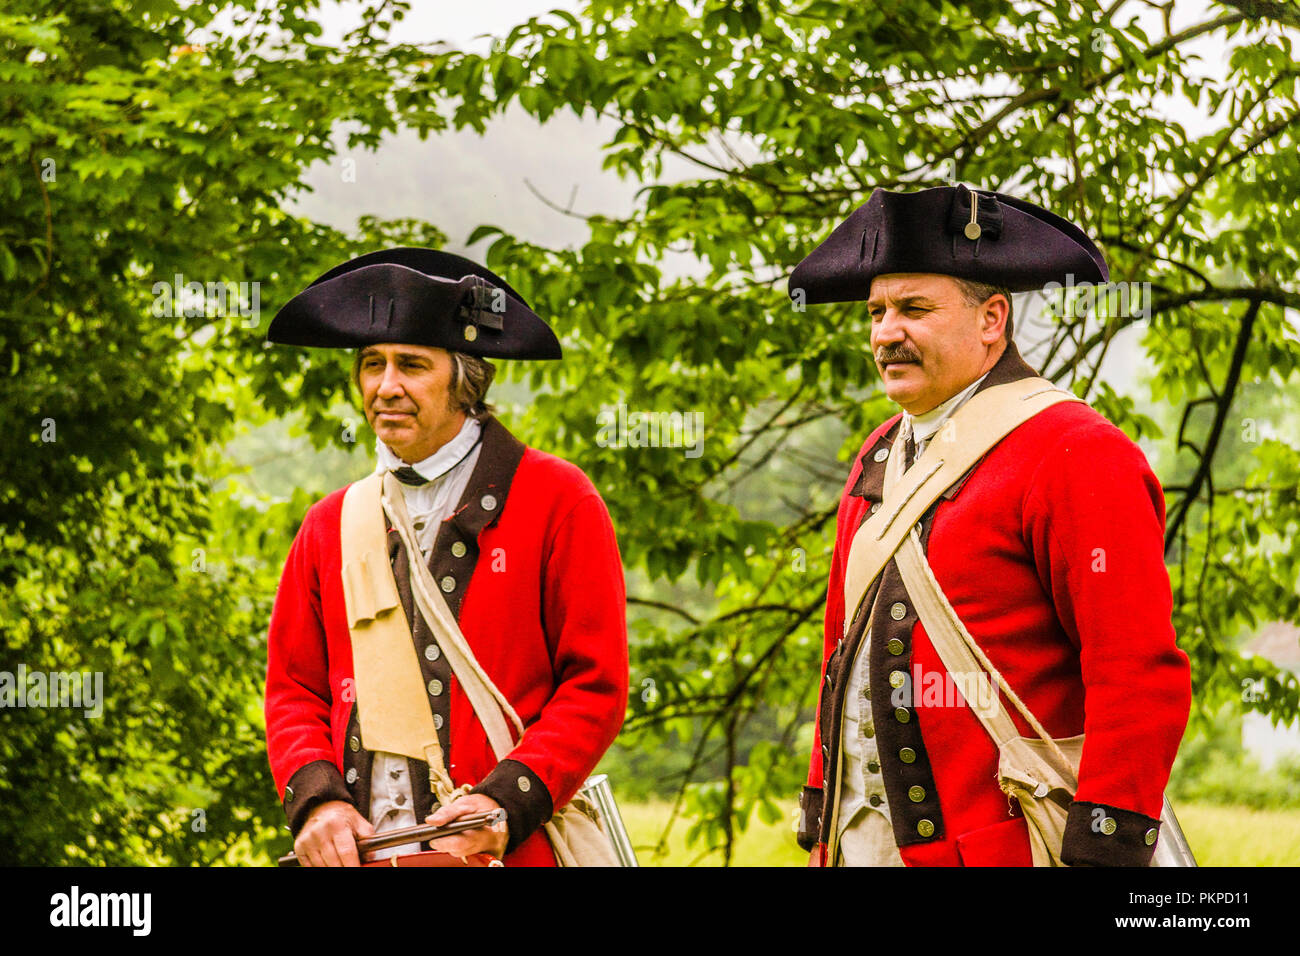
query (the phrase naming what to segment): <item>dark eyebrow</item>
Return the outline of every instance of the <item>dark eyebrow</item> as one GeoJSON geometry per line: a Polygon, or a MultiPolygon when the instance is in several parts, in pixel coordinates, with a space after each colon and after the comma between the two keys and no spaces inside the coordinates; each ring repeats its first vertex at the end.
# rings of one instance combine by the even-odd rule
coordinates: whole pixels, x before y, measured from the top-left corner
{"type": "MultiPolygon", "coordinates": [[[[427,360],[427,356],[420,353],[404,352],[397,352],[394,357],[400,360],[427,360]]],[[[382,353],[372,347],[366,347],[360,353],[359,358],[364,359],[373,356],[377,356],[382,357],[382,353]]]]}
{"type": "MultiPolygon", "coordinates": [[[[918,294],[916,295],[904,296],[896,300],[901,310],[915,306],[919,306],[927,308],[932,308],[936,307],[936,303],[926,296],[918,294]]],[[[883,304],[881,299],[877,298],[868,299],[867,305],[869,309],[875,308],[883,304]]]]}

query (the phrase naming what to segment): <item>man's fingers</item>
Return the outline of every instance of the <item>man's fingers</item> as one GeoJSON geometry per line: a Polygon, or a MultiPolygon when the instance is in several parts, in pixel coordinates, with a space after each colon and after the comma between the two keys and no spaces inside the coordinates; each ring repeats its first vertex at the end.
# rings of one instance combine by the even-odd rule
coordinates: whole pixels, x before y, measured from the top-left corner
{"type": "Polygon", "coordinates": [[[446,806],[441,807],[433,814],[428,818],[428,822],[435,826],[442,826],[463,815],[462,811],[456,806],[459,801],[454,801],[453,803],[446,806]]]}
{"type": "Polygon", "coordinates": [[[338,856],[342,866],[360,866],[355,839],[350,828],[334,832],[332,845],[338,856]]]}
{"type": "Polygon", "coordinates": [[[319,853],[322,859],[323,865],[333,867],[342,866],[343,862],[339,855],[338,850],[330,836],[325,836],[319,846],[319,853]]]}
{"type": "Polygon", "coordinates": [[[467,835],[455,835],[431,842],[430,846],[434,850],[452,855],[463,860],[467,856],[480,852],[486,852],[487,848],[480,839],[475,839],[467,835]]]}

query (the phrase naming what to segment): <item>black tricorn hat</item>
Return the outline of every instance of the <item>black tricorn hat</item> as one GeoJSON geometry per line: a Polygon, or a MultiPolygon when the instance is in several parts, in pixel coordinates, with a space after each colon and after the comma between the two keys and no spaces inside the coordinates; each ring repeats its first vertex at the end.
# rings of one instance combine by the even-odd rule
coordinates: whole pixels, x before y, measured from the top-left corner
{"type": "Polygon", "coordinates": [[[322,275],[280,309],[268,327],[267,342],[325,348],[354,348],[383,343],[423,345],[490,358],[559,359],[563,353],[554,332],[504,279],[472,261],[450,253],[423,248],[402,247],[370,253],[342,263],[322,275]]]}
{"type": "Polygon", "coordinates": [[[789,294],[808,303],[866,301],[875,276],[898,273],[935,273],[1001,287],[1014,293],[1035,290],[1073,275],[1075,282],[1108,282],[1109,272],[1100,250],[1076,225],[1033,204],[998,193],[973,191],[961,184],[902,193],[875,188],[867,203],[856,210],[795,268],[788,283],[789,294]]]}

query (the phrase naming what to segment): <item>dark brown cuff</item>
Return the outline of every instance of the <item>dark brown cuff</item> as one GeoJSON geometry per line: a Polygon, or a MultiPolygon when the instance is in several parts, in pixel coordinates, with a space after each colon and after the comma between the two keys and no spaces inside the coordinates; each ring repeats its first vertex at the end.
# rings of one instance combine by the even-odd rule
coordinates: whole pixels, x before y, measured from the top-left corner
{"type": "Polygon", "coordinates": [[[525,840],[538,830],[553,815],[554,809],[552,797],[540,778],[521,762],[509,759],[501,761],[471,792],[483,794],[493,799],[505,809],[507,814],[508,839],[505,853],[511,853],[525,840]]]}
{"type": "Polygon", "coordinates": [[[1062,862],[1071,866],[1144,867],[1150,865],[1159,831],[1160,821],[1138,813],[1102,804],[1074,801],[1069,807],[1062,847],[1062,862]]]}
{"type": "Polygon", "coordinates": [[[804,850],[812,851],[819,842],[823,807],[823,789],[804,786],[801,794],[799,828],[797,834],[798,845],[804,850]]]}
{"type": "Polygon", "coordinates": [[[283,805],[291,832],[295,838],[312,808],[321,803],[334,800],[340,800],[355,805],[339,771],[330,760],[319,760],[306,764],[294,773],[285,789],[283,797],[283,805]]]}

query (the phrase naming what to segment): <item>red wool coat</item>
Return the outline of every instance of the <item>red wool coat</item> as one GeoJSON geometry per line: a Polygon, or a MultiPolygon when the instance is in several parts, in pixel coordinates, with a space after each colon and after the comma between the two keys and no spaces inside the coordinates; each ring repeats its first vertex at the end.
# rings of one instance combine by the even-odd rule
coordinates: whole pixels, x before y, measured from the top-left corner
{"type": "MultiPolygon", "coordinates": [[[[517,710],[527,729],[507,759],[499,763],[470,704],[420,619],[413,636],[422,666],[448,688],[432,704],[453,780],[496,798],[508,811],[510,835],[506,865],[555,865],[541,824],[572,798],[617,735],[627,706],[628,664],[623,570],[608,512],[592,484],[575,465],[520,444],[491,416],[485,418],[482,453],[456,512],[440,528],[430,562],[448,600],[480,664],[517,710]]],[[[340,576],[340,512],[345,489],[338,489],[310,508],[289,551],[270,622],[266,704],[268,756],[295,835],[314,804],[334,798],[351,801],[366,815],[371,755],[361,747],[352,685],[352,657],[340,576]]],[[[413,621],[404,552],[394,531],[389,542],[408,619],[413,621]]],[[[411,761],[418,820],[428,812],[427,765],[411,761]]]]}
{"type": "MultiPolygon", "coordinates": [[[[932,508],[921,524],[927,557],[954,610],[1020,698],[1054,738],[1086,734],[1075,801],[1070,808],[1065,845],[1066,863],[1145,865],[1151,854],[1163,793],[1191,705],[1188,657],[1174,644],[1170,582],[1163,558],[1164,504],[1162,490],[1138,446],[1095,411],[1079,403],[1062,403],[1045,410],[1008,435],[932,508]],[[1109,834],[1096,824],[1107,816],[1119,824],[1109,834]]],[[[1025,821],[996,783],[997,750],[974,711],[961,699],[941,701],[914,684],[913,705],[899,722],[890,699],[889,671],[897,667],[910,676],[946,673],[890,562],[863,604],[884,587],[882,606],[871,620],[871,703],[883,782],[901,855],[908,865],[1029,865],[1030,857],[1025,821]],[[897,603],[907,610],[901,621],[886,612],[897,603]]],[[[866,629],[866,608],[845,634],[843,615],[845,567],[853,535],[882,496],[884,463],[874,460],[898,436],[900,414],[869,435],[847,481],[839,512],[827,601],[821,705],[803,809],[802,845],[827,842],[840,717],[852,654],[866,629]]],[[[979,389],[1035,374],[1011,346],[979,389]]],[[[1023,736],[1037,736],[1003,695],[1003,703],[1023,736]]]]}

